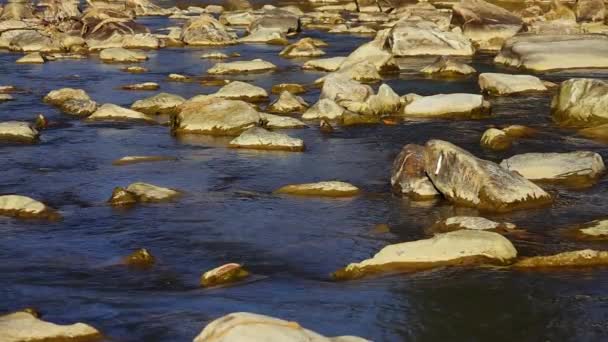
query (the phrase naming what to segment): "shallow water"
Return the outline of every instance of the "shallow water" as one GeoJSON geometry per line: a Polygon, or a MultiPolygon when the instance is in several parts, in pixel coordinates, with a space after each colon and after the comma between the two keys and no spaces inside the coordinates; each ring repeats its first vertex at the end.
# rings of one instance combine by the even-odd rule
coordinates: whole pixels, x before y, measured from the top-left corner
{"type": "MultiPolygon", "coordinates": [[[[475,209],[457,208],[444,201],[421,203],[393,196],[388,183],[392,161],[405,143],[423,143],[432,137],[451,141],[483,158],[495,161],[522,152],[592,150],[608,158],[608,146],[577,136],[574,131],[555,128],[549,113],[550,94],[490,99],[495,112],[491,119],[468,121],[414,121],[395,126],[380,125],[343,128],[328,137],[315,128],[284,131],[306,141],[306,153],[251,152],[226,149],[226,139],[203,137],[174,138],[167,127],[123,124],[89,124],[67,116],[41,102],[49,90],[65,87],[83,88],[97,101],[126,105],[159,92],[130,92],[117,89],[122,85],[147,81],[160,82],[162,91],[187,97],[215,92],[218,87],[164,81],[169,72],[200,76],[215,62],[198,59],[204,51],[216,50],[242,53],[241,59],[263,58],[279,65],[280,72],[229,77],[252,82],[269,90],[273,84],[288,82],[310,84],[324,73],[300,71],[303,61],[278,58],[279,46],[243,45],[224,48],[165,49],[149,52],[150,60],[141,64],[152,71],[135,75],[120,71],[121,66],[103,64],[96,60],[50,62],[41,66],[15,64],[18,54],[0,52],[0,82],[26,89],[14,101],[0,104],[1,120],[29,120],[42,111],[55,126],[43,132],[40,144],[0,146],[0,193],[20,193],[39,199],[60,210],[64,221],[47,223],[0,218],[0,313],[30,306],[39,308],[47,320],[58,322],[84,321],[97,327],[112,341],[191,341],[210,320],[234,311],[250,311],[292,320],[326,335],[354,334],[377,341],[428,341],[451,340],[476,341],[598,341],[608,337],[608,271],[602,268],[545,273],[519,272],[499,268],[447,269],[342,283],[329,282],[329,273],[351,262],[369,257],[386,244],[422,238],[424,229],[438,219],[457,214],[479,214],[475,209]],[[186,191],[179,201],[117,210],[105,204],[115,186],[125,186],[137,180],[186,191]],[[354,199],[315,199],[272,195],[272,191],[286,184],[335,179],[351,182],[365,191],[354,199]],[[537,137],[520,140],[504,154],[481,150],[479,136],[488,126],[518,123],[541,130],[537,137]],[[240,262],[264,280],[206,291],[197,286],[200,273],[227,262],[240,262]],[[142,246],[157,256],[158,264],[145,272],[112,265],[119,258],[142,246]],[[113,167],[112,161],[126,155],[174,155],[178,160],[113,167]],[[388,223],[390,233],[374,233],[375,224],[388,223]]],[[[593,187],[582,191],[545,185],[558,198],[552,207],[500,215],[480,213],[489,218],[513,222],[532,233],[527,237],[513,240],[521,256],[589,247],[605,250],[604,244],[570,242],[557,235],[558,229],[606,216],[607,177],[593,187]]],[[[400,94],[415,92],[421,94],[479,92],[475,77],[451,81],[422,78],[412,71],[433,59],[401,59],[403,72],[386,80],[400,94]]],[[[320,37],[329,43],[327,57],[347,54],[367,39],[306,31],[302,36],[320,37]]],[[[577,72],[540,74],[543,79],[559,81],[576,76],[607,78],[608,74],[590,70],[577,72]]],[[[472,65],[481,72],[497,70],[489,56],[472,59],[472,65]]],[[[141,21],[154,29],[179,24],[166,19],[150,18],[141,21]]],[[[303,96],[311,104],[318,98],[319,89],[313,89],[303,96]]]]}

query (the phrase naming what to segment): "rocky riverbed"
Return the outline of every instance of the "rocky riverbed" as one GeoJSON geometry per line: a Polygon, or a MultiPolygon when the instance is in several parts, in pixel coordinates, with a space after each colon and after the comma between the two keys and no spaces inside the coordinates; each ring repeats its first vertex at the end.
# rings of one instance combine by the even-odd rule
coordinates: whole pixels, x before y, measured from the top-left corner
{"type": "Polygon", "coordinates": [[[0,341],[281,341],[524,340],[604,340],[608,334],[605,323],[608,276],[607,180],[604,161],[608,154],[608,28],[603,1],[511,3],[464,0],[460,2],[253,2],[86,1],[7,1],[0,9],[0,230],[0,287],[0,341]]]}

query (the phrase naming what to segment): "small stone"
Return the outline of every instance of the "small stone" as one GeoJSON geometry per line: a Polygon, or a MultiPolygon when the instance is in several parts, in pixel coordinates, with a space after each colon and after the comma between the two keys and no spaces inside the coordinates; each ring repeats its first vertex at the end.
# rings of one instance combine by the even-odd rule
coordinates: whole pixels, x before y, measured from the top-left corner
{"type": "Polygon", "coordinates": [[[298,195],[307,196],[334,197],[351,197],[360,194],[360,189],[348,183],[337,181],[323,181],[325,182],[299,184],[289,185],[282,187],[275,191],[275,193],[280,194],[298,195]]]}
{"type": "Polygon", "coordinates": [[[494,128],[490,128],[483,133],[480,143],[482,147],[492,150],[498,151],[502,151],[506,150],[510,148],[512,144],[512,138],[503,131],[499,129],[494,128]]]}
{"type": "Polygon", "coordinates": [[[287,91],[295,95],[298,94],[305,93],[307,89],[303,86],[298,84],[290,83],[281,83],[283,84],[278,84],[273,86],[271,89],[271,93],[276,94],[280,94],[284,91],[287,91]]]}
{"type": "Polygon", "coordinates": [[[141,73],[145,73],[149,71],[147,68],[138,66],[130,66],[128,67],[120,69],[125,72],[137,74],[141,73]]]}
{"type": "Polygon", "coordinates": [[[127,85],[120,87],[124,90],[129,90],[140,91],[144,90],[147,91],[158,90],[160,87],[158,83],[152,82],[146,82],[144,83],[140,83],[127,85]]]}
{"type": "Polygon", "coordinates": [[[512,267],[519,268],[543,268],[566,267],[580,267],[603,266],[608,265],[608,252],[588,249],[583,250],[570,251],[547,256],[539,256],[524,258],[515,263],[512,267]]]}
{"type": "Polygon", "coordinates": [[[12,96],[9,94],[1,94],[0,92],[0,102],[3,102],[10,101],[14,100],[13,96],[12,96]]]}
{"type": "Polygon", "coordinates": [[[205,287],[209,287],[223,285],[232,283],[240,281],[248,277],[251,274],[243,268],[242,265],[235,263],[230,263],[205,272],[201,277],[200,282],[201,286],[205,287]]]}
{"type": "Polygon", "coordinates": [[[224,63],[218,63],[211,68],[207,72],[210,74],[217,74],[215,75],[224,74],[244,73],[251,72],[263,72],[275,70],[277,69],[276,65],[266,61],[259,59],[255,59],[251,61],[240,61],[224,63]]]}
{"type": "Polygon", "coordinates": [[[92,121],[141,121],[149,123],[155,123],[156,121],[152,118],[145,114],[140,112],[125,108],[112,104],[105,104],[100,107],[91,115],[86,119],[92,121]]]}
{"type": "Polygon", "coordinates": [[[283,91],[277,100],[270,105],[267,110],[271,112],[278,113],[289,113],[304,112],[308,108],[308,104],[300,97],[293,94],[287,91],[283,91]]]}
{"type": "Polygon", "coordinates": [[[123,263],[128,266],[139,267],[145,268],[150,267],[155,263],[155,258],[146,248],[142,248],[135,251],[123,259],[123,263]]]}
{"type": "Polygon", "coordinates": [[[18,218],[32,218],[39,219],[56,220],[60,218],[60,215],[53,209],[38,201],[26,196],[16,195],[0,195],[0,215],[18,218]]]}
{"type": "Polygon", "coordinates": [[[135,63],[144,61],[148,59],[147,55],[141,52],[139,52],[122,48],[109,48],[101,51],[99,57],[103,62],[110,63],[135,63]]]}
{"type": "Polygon", "coordinates": [[[31,124],[26,122],[10,121],[5,122],[0,122],[0,141],[16,142],[33,143],[37,141],[39,137],[39,132],[31,126],[31,124]]]}
{"type": "Polygon", "coordinates": [[[173,161],[178,159],[174,157],[160,156],[126,156],[112,162],[112,165],[118,166],[149,162],[168,161],[173,161]]]}
{"type": "Polygon", "coordinates": [[[191,78],[184,75],[178,74],[171,74],[168,76],[168,80],[170,81],[177,82],[187,82],[191,81],[191,78]]]}

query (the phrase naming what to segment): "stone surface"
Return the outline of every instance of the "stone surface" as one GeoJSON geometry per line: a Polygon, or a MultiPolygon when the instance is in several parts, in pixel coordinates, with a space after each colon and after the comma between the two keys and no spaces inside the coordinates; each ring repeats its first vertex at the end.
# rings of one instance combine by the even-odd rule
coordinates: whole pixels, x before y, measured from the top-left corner
{"type": "Polygon", "coordinates": [[[288,116],[267,114],[268,113],[260,113],[260,117],[264,123],[264,127],[272,129],[278,129],[299,128],[303,128],[308,126],[305,123],[297,119],[288,116]]]}
{"type": "Polygon", "coordinates": [[[510,148],[512,144],[512,139],[507,133],[502,130],[494,128],[490,128],[485,131],[482,136],[480,142],[481,146],[485,148],[497,151],[501,151],[506,150],[510,148]]]}
{"type": "Polygon", "coordinates": [[[155,123],[154,119],[143,113],[129,109],[121,107],[117,105],[111,104],[104,104],[97,109],[94,113],[88,116],[87,120],[92,121],[140,121],[150,123],[155,123]]]}
{"type": "Polygon", "coordinates": [[[45,62],[44,58],[42,56],[39,52],[32,52],[20,58],[15,62],[18,64],[44,64],[45,62]]]}
{"type": "Polygon", "coordinates": [[[466,64],[458,62],[452,59],[441,56],[434,63],[425,67],[419,71],[424,74],[444,76],[459,76],[470,75],[476,73],[476,70],[472,67],[466,64]]]}
{"type": "Polygon", "coordinates": [[[302,68],[306,70],[312,70],[329,71],[329,72],[338,70],[342,64],[346,59],[346,57],[332,57],[330,58],[316,59],[308,61],[303,64],[302,68]]]}
{"type": "Polygon", "coordinates": [[[207,72],[210,74],[230,74],[248,72],[263,72],[276,70],[277,68],[274,64],[260,59],[256,59],[249,61],[240,61],[224,63],[218,63],[211,68],[207,72]]]}
{"type": "Polygon", "coordinates": [[[595,21],[603,22],[606,16],[606,7],[603,0],[577,0],[575,10],[576,16],[578,21],[584,21],[597,22],[595,21]]]}
{"type": "Polygon", "coordinates": [[[490,111],[489,103],[485,101],[482,95],[458,93],[456,94],[442,94],[420,97],[415,99],[404,106],[402,115],[406,116],[417,117],[457,117],[476,118],[488,116],[490,111]]]}
{"type": "Polygon", "coordinates": [[[79,323],[68,325],[60,325],[44,321],[36,317],[31,313],[23,311],[0,316],[0,341],[7,342],[25,342],[48,341],[76,342],[100,340],[102,336],[100,332],[94,328],[84,323],[79,323]]]}
{"type": "Polygon", "coordinates": [[[172,123],[173,130],[177,133],[194,133],[212,135],[219,135],[238,136],[244,131],[259,124],[261,117],[259,113],[246,102],[235,100],[229,100],[213,98],[200,102],[196,102],[184,105],[180,113],[176,115],[172,123]]]}
{"type": "Polygon", "coordinates": [[[507,95],[525,92],[543,91],[547,91],[545,84],[537,77],[529,75],[516,75],[496,73],[483,73],[479,75],[479,85],[482,91],[494,95],[507,95]]]}
{"type": "Polygon", "coordinates": [[[179,106],[187,100],[178,95],[166,93],[160,93],[151,97],[136,101],[132,104],[131,109],[140,112],[147,114],[173,114],[179,112],[179,106]]]}
{"type": "Polygon", "coordinates": [[[157,83],[153,82],[145,82],[143,83],[139,83],[126,85],[121,87],[121,88],[125,90],[144,91],[158,90],[161,86],[157,83]]]}
{"type": "Polygon", "coordinates": [[[307,57],[319,57],[325,55],[325,52],[317,47],[314,40],[310,38],[303,38],[297,42],[290,45],[284,48],[279,54],[280,56],[288,58],[307,57]]]}
{"type": "Polygon", "coordinates": [[[579,267],[602,266],[608,265],[608,252],[588,249],[581,250],[565,252],[553,255],[524,258],[515,263],[513,266],[517,268],[541,268],[564,267],[579,267]]]}
{"type": "Polygon", "coordinates": [[[137,182],[129,185],[126,189],[127,192],[134,194],[139,202],[154,202],[165,201],[173,199],[179,196],[180,192],[175,190],[141,182],[137,182]]]}
{"type": "Polygon", "coordinates": [[[112,164],[117,166],[122,165],[128,165],[132,164],[150,162],[165,161],[169,161],[178,160],[174,157],[162,156],[126,156],[112,162],[112,164]]]}
{"type": "Polygon", "coordinates": [[[312,106],[302,115],[302,119],[307,120],[323,119],[334,120],[340,118],[345,113],[345,109],[332,100],[328,99],[321,99],[312,106]]]}
{"type": "Polygon", "coordinates": [[[189,21],[183,26],[180,38],[185,43],[189,45],[201,46],[210,45],[230,45],[236,43],[235,37],[232,33],[228,32],[227,28],[221,23],[210,15],[204,14],[189,21]]]}
{"type": "Polygon", "coordinates": [[[308,108],[308,104],[300,97],[293,94],[287,91],[283,91],[280,95],[278,99],[269,106],[267,110],[271,112],[278,113],[287,113],[304,112],[308,108]]]}
{"type": "Polygon", "coordinates": [[[335,197],[349,197],[354,196],[360,193],[359,189],[351,184],[338,181],[323,181],[325,182],[310,183],[289,185],[282,187],[275,191],[275,193],[284,194],[310,196],[335,197]]]}
{"type": "Polygon", "coordinates": [[[298,138],[293,138],[285,134],[269,131],[263,128],[258,127],[254,127],[245,131],[230,142],[229,146],[233,148],[268,150],[277,150],[297,152],[302,152],[305,148],[303,140],[298,138]]]}
{"type": "MultiPolygon", "coordinates": [[[[43,203],[26,196],[18,195],[0,195],[0,215],[19,218],[26,218],[47,219],[54,220],[60,218],[60,215],[54,210],[48,207],[43,203]]],[[[2,334],[0,328],[0,337],[2,334]]]]}
{"type": "Polygon", "coordinates": [[[453,56],[470,56],[474,54],[475,50],[468,38],[461,34],[456,32],[442,31],[434,23],[425,21],[401,21],[394,26],[391,32],[391,38],[390,43],[393,56],[415,56],[430,55],[453,56]]]}
{"type": "Polygon", "coordinates": [[[562,82],[557,93],[553,98],[551,105],[553,119],[562,126],[587,127],[598,126],[602,124],[608,123],[608,83],[597,79],[584,79],[574,78],[569,80],[562,82]]]}
{"type": "Polygon", "coordinates": [[[30,123],[25,122],[13,121],[8,121],[4,122],[0,122],[0,141],[33,143],[37,141],[39,137],[39,133],[36,129],[32,127],[30,123]]]}
{"type": "Polygon", "coordinates": [[[246,36],[239,39],[239,42],[244,43],[262,43],[274,45],[285,45],[290,44],[284,32],[279,28],[260,28],[251,32],[246,36]]]}
{"type": "Polygon", "coordinates": [[[238,81],[234,81],[229,83],[212,95],[218,97],[228,99],[241,100],[249,102],[257,102],[264,101],[268,99],[268,93],[263,88],[253,85],[249,83],[238,81]]]}
{"type": "Polygon", "coordinates": [[[282,83],[272,86],[271,91],[271,93],[276,94],[280,94],[284,91],[287,91],[293,94],[299,94],[307,92],[306,88],[302,85],[293,83],[282,83]]]}
{"type": "Polygon", "coordinates": [[[213,269],[206,272],[201,276],[200,283],[203,287],[210,287],[228,284],[240,281],[248,277],[251,274],[243,268],[241,264],[231,263],[213,269]]]}
{"type": "Polygon", "coordinates": [[[390,180],[393,191],[399,194],[405,195],[417,200],[431,199],[441,195],[435,188],[430,180],[427,176],[424,167],[424,147],[419,145],[411,144],[407,144],[403,148],[393,163],[390,180]]]}
{"type": "Polygon", "coordinates": [[[329,99],[339,104],[341,101],[364,102],[373,92],[372,88],[366,85],[363,85],[343,74],[337,73],[333,73],[324,78],[324,81],[320,96],[320,99],[329,99]]]}
{"type": "Polygon", "coordinates": [[[135,63],[144,61],[148,59],[147,55],[141,52],[139,52],[122,48],[109,48],[101,51],[99,55],[100,59],[104,62],[109,63],[135,63]]]}
{"type": "Polygon", "coordinates": [[[473,216],[455,216],[449,218],[437,221],[428,230],[434,233],[439,233],[467,229],[467,230],[488,231],[494,231],[503,232],[515,229],[516,227],[514,224],[506,222],[496,222],[483,217],[473,216]]]}

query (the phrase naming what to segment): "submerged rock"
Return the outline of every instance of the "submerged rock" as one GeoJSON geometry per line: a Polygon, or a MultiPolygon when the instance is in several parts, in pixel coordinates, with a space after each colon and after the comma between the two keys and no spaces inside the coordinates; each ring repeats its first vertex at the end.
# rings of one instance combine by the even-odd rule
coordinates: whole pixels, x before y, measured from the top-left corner
{"type": "Polygon", "coordinates": [[[182,29],[180,40],[189,45],[227,45],[236,44],[236,36],[230,33],[224,25],[210,15],[204,14],[187,22],[182,29]]]}
{"type": "Polygon", "coordinates": [[[433,64],[427,66],[419,71],[424,74],[444,76],[461,76],[470,75],[476,73],[476,70],[472,67],[466,64],[458,62],[454,60],[442,56],[437,59],[433,64]]]}
{"type": "Polygon", "coordinates": [[[403,107],[403,116],[418,117],[457,117],[476,118],[485,117],[490,114],[490,106],[489,102],[485,101],[481,95],[459,93],[455,94],[442,94],[420,97],[414,99],[403,107]]]}
{"type": "Polygon", "coordinates": [[[71,342],[100,340],[102,336],[100,332],[94,328],[84,323],[79,323],[68,325],[60,325],[44,321],[29,312],[22,311],[0,316],[0,340],[4,342],[49,341],[60,341],[71,342]]]}
{"type": "Polygon", "coordinates": [[[122,165],[128,165],[132,164],[148,162],[165,161],[172,161],[178,159],[174,157],[162,156],[126,156],[112,162],[112,164],[117,166],[122,165]]]}
{"type": "Polygon", "coordinates": [[[576,151],[578,152],[560,153],[528,153],[516,155],[502,161],[500,166],[511,171],[515,171],[527,179],[542,182],[548,182],[563,183],[582,186],[594,184],[606,170],[602,157],[597,153],[585,151],[576,151]]]}
{"type": "Polygon", "coordinates": [[[309,70],[313,70],[328,71],[330,72],[338,70],[343,63],[346,59],[346,57],[332,57],[330,58],[317,59],[308,61],[303,64],[302,69],[309,70]]]}
{"type": "Polygon", "coordinates": [[[394,192],[405,195],[417,200],[432,199],[440,195],[426,174],[424,167],[424,147],[419,145],[411,144],[407,144],[403,148],[393,163],[391,174],[391,185],[394,192]]]}
{"type": "Polygon", "coordinates": [[[297,152],[302,152],[305,148],[303,140],[296,138],[289,137],[288,135],[269,131],[263,128],[258,127],[254,127],[245,131],[230,142],[229,146],[233,148],[258,149],[261,150],[277,150],[297,152]]]}
{"type": "Polygon", "coordinates": [[[425,21],[401,21],[395,25],[391,31],[391,38],[389,41],[391,45],[391,51],[394,56],[415,56],[430,55],[453,56],[472,56],[475,50],[468,38],[458,32],[441,31],[437,25],[431,22],[425,21]]]}
{"type": "Polygon", "coordinates": [[[369,275],[394,272],[413,271],[449,265],[464,265],[489,263],[502,265],[510,262],[517,257],[517,251],[511,242],[501,235],[493,232],[469,230],[460,230],[442,234],[438,234],[429,239],[402,243],[386,246],[372,258],[358,263],[353,263],[333,274],[333,279],[344,280],[361,278],[369,275]]]}
{"type": "Polygon", "coordinates": [[[541,268],[564,267],[579,267],[600,266],[604,266],[608,265],[608,252],[588,249],[583,250],[572,251],[546,256],[539,256],[524,258],[515,263],[512,267],[521,268],[541,268]]]}
{"type": "Polygon", "coordinates": [[[175,116],[172,123],[173,131],[177,133],[195,133],[213,135],[222,135],[235,136],[240,134],[246,130],[259,124],[261,120],[260,114],[250,105],[242,101],[213,98],[205,101],[190,103],[183,106],[181,112],[175,116]]]}
{"type": "Polygon", "coordinates": [[[147,91],[158,90],[160,87],[158,83],[152,82],[143,82],[145,83],[140,83],[127,85],[120,87],[124,90],[129,90],[140,91],[144,90],[147,91]]]}
{"type": "Polygon", "coordinates": [[[276,94],[280,94],[285,91],[295,95],[296,94],[306,93],[306,88],[303,86],[299,84],[291,83],[282,83],[280,84],[274,85],[271,89],[271,93],[276,94]]]}
{"type": "Polygon", "coordinates": [[[332,338],[325,337],[302,327],[297,323],[257,314],[242,312],[237,313],[232,313],[215,320],[206,326],[202,332],[195,338],[193,342],[251,342],[263,341],[298,342],[304,341],[319,342],[370,342],[362,338],[351,336],[343,336],[332,338]]]}
{"type": "Polygon", "coordinates": [[[278,113],[285,113],[304,112],[308,108],[308,104],[300,97],[293,94],[287,91],[283,91],[277,100],[269,106],[267,110],[271,112],[278,113]]]}
{"type": "Polygon", "coordinates": [[[479,75],[479,85],[482,91],[494,95],[507,95],[525,92],[542,91],[547,91],[545,84],[537,77],[529,75],[515,75],[496,73],[483,73],[479,75]]]}
{"type": "Polygon", "coordinates": [[[201,59],[226,59],[231,57],[226,54],[221,52],[207,52],[209,53],[205,53],[200,56],[201,59]]]}
{"type": "Polygon", "coordinates": [[[240,281],[250,276],[250,273],[243,268],[242,265],[234,263],[229,263],[206,272],[201,276],[200,281],[201,286],[206,287],[211,287],[215,286],[228,284],[240,281]]]}
{"type": "MultiPolygon", "coordinates": [[[[59,219],[60,215],[55,210],[50,208],[44,204],[29,197],[18,195],[0,195],[0,215],[19,218],[26,218],[45,219],[52,220],[59,219]]],[[[1,334],[1,328],[0,330],[0,336],[1,334]]]]}
{"type": "Polygon", "coordinates": [[[485,131],[482,136],[480,142],[481,146],[488,149],[497,151],[501,151],[506,150],[510,148],[512,144],[512,139],[507,133],[502,130],[494,128],[490,128],[485,131]]]}
{"type": "Polygon", "coordinates": [[[39,133],[31,124],[26,122],[12,121],[7,121],[5,122],[0,122],[0,141],[17,142],[32,143],[36,142],[39,138],[39,133]]]}
{"type": "Polygon", "coordinates": [[[449,218],[437,221],[429,229],[430,232],[436,233],[440,233],[453,231],[467,229],[465,230],[488,231],[493,231],[502,232],[514,230],[516,227],[514,224],[506,222],[496,222],[482,217],[470,216],[455,216],[449,218]]]}
{"type": "Polygon", "coordinates": [[[425,170],[434,185],[446,198],[454,203],[486,210],[503,212],[520,209],[541,206],[551,203],[551,196],[538,186],[518,174],[511,172],[492,162],[477,158],[468,152],[448,142],[439,140],[430,140],[425,147],[425,170]]]}
{"type": "Polygon", "coordinates": [[[325,55],[325,52],[318,48],[318,45],[316,44],[314,39],[308,38],[303,38],[297,42],[286,47],[279,54],[280,56],[289,58],[306,57],[317,57],[325,55]]]}
{"type": "Polygon", "coordinates": [[[216,75],[237,73],[250,72],[262,72],[275,70],[278,68],[273,64],[269,62],[259,59],[255,59],[250,61],[239,61],[223,63],[217,63],[211,68],[207,71],[210,74],[216,74],[216,75]]]}
{"type": "Polygon", "coordinates": [[[577,239],[582,240],[604,240],[608,239],[608,219],[601,220],[597,220],[586,223],[574,229],[574,234],[577,239]]]}
{"type": "Polygon", "coordinates": [[[144,61],[148,59],[147,55],[141,52],[139,52],[122,48],[108,48],[101,51],[99,55],[100,59],[104,62],[109,63],[135,63],[144,61]]]}
{"type": "Polygon", "coordinates": [[[114,189],[111,197],[109,203],[114,206],[121,206],[130,205],[139,202],[159,202],[171,200],[181,195],[180,192],[172,189],[161,187],[146,183],[137,182],[131,184],[126,188],[118,187],[114,189]]]}
{"type": "Polygon", "coordinates": [[[551,106],[553,119],[560,124],[566,126],[581,126],[585,127],[598,126],[602,124],[608,123],[608,84],[602,80],[594,79],[575,78],[562,82],[557,93],[552,100],[551,106]]]}
{"type": "Polygon", "coordinates": [[[151,117],[143,113],[129,109],[121,107],[117,105],[111,104],[104,104],[97,109],[94,113],[87,117],[87,121],[140,121],[150,123],[155,123],[156,121],[151,117]]]}
{"type": "Polygon", "coordinates": [[[174,94],[164,93],[160,93],[151,97],[136,101],[132,104],[131,109],[140,112],[151,115],[156,114],[173,114],[178,112],[180,106],[187,100],[182,97],[174,94]]]}
{"type": "Polygon", "coordinates": [[[360,189],[351,184],[338,181],[324,181],[324,182],[297,184],[284,186],[275,191],[275,193],[282,194],[309,196],[334,197],[349,197],[357,195],[360,193],[360,189]]]}
{"type": "Polygon", "coordinates": [[[229,83],[217,91],[213,96],[224,98],[226,99],[241,100],[249,102],[257,102],[264,101],[268,99],[268,93],[263,88],[244,82],[238,81],[234,81],[229,83]]]}
{"type": "Polygon", "coordinates": [[[148,250],[144,248],[140,248],[124,258],[123,263],[128,266],[137,267],[141,267],[145,268],[150,267],[155,263],[155,258],[148,250]]]}

